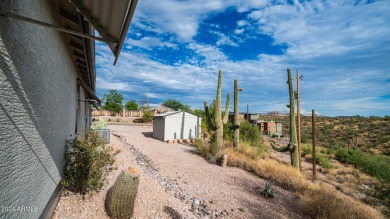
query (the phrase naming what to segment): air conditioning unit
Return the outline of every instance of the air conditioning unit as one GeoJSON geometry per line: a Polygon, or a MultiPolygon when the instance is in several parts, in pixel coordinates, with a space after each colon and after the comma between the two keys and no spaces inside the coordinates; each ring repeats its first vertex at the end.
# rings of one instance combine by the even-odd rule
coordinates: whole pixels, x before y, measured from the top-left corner
{"type": "Polygon", "coordinates": [[[110,142],[110,129],[98,129],[94,130],[98,133],[98,135],[104,139],[106,144],[109,144],[110,142]]]}

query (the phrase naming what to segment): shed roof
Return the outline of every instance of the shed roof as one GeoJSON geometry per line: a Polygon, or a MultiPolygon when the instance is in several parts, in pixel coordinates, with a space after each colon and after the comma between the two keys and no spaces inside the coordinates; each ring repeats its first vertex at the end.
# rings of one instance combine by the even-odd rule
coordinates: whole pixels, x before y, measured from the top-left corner
{"type": "MultiPolygon", "coordinates": [[[[174,115],[179,113],[183,113],[183,111],[175,111],[171,112],[168,112],[155,115],[153,116],[156,117],[164,117],[164,118],[168,116],[174,115]]],[[[189,114],[193,116],[197,117],[199,117],[195,115],[187,112],[184,113],[189,114]]]]}

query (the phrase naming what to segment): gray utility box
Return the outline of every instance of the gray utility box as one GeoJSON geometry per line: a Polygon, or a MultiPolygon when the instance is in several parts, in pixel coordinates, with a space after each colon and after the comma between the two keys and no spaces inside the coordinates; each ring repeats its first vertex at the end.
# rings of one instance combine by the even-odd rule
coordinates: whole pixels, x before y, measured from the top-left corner
{"type": "Polygon", "coordinates": [[[109,144],[110,142],[110,129],[98,129],[94,130],[98,133],[98,135],[104,139],[106,144],[109,144]]]}

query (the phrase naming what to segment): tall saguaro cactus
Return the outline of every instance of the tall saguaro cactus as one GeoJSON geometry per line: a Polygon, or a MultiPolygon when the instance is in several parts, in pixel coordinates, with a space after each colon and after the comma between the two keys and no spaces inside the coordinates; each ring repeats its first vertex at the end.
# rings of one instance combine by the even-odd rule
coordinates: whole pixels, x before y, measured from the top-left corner
{"type": "Polygon", "coordinates": [[[242,91],[242,89],[239,89],[238,86],[238,81],[236,80],[234,80],[234,130],[233,135],[234,137],[233,142],[233,146],[235,147],[239,147],[239,136],[240,132],[239,129],[240,125],[239,116],[238,99],[238,91],[242,91]]]}
{"type": "Polygon", "coordinates": [[[299,161],[298,144],[295,119],[295,108],[294,93],[292,81],[291,70],[287,68],[288,78],[289,93],[290,99],[290,103],[291,104],[287,105],[290,109],[290,140],[289,144],[285,147],[281,148],[276,147],[272,142],[271,144],[272,148],[276,150],[276,151],[283,152],[289,151],[290,153],[291,161],[291,165],[299,169],[299,161]]]}
{"type": "Polygon", "coordinates": [[[223,125],[227,123],[229,114],[230,102],[230,93],[227,94],[227,98],[224,116],[222,118],[221,105],[222,81],[222,72],[223,71],[219,70],[218,78],[218,82],[217,93],[216,99],[214,99],[214,118],[211,118],[207,101],[204,101],[205,112],[206,116],[206,120],[208,124],[209,128],[213,129],[215,132],[215,136],[216,142],[219,148],[221,148],[223,144],[223,125]],[[214,119],[214,124],[213,122],[214,119]]]}

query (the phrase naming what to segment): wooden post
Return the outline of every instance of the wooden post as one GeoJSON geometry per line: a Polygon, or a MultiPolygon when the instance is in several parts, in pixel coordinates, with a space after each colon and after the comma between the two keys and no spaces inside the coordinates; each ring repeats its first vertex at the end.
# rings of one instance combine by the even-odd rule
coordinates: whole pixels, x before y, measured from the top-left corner
{"type": "Polygon", "coordinates": [[[316,177],[316,165],[315,148],[315,142],[316,144],[315,139],[315,112],[313,108],[312,110],[312,148],[313,146],[312,151],[312,155],[313,171],[313,178],[315,181],[316,177]]]}
{"type": "Polygon", "coordinates": [[[297,78],[296,76],[297,84],[297,132],[298,148],[299,164],[299,168],[301,172],[302,170],[302,163],[301,150],[302,152],[301,145],[301,131],[300,114],[300,77],[298,71],[297,73],[297,78]]]}

